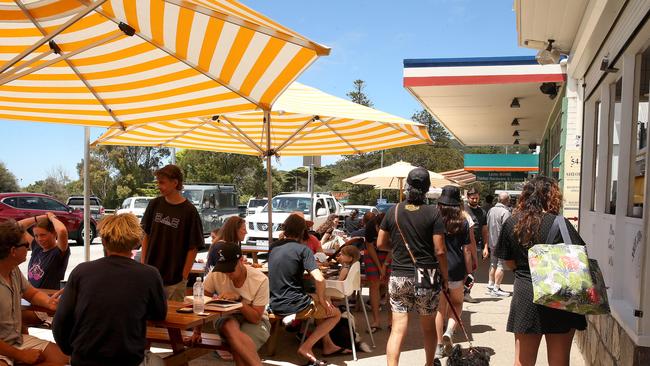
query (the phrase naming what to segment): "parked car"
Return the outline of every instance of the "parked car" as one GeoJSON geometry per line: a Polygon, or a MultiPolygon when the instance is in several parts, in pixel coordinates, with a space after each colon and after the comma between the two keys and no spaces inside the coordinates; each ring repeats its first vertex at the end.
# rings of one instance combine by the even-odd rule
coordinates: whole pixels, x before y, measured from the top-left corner
{"type": "Polygon", "coordinates": [[[259,207],[263,207],[268,203],[268,199],[269,198],[266,197],[262,198],[250,198],[248,201],[246,208],[246,213],[247,215],[251,215],[255,214],[255,209],[259,207]]]}
{"type": "MultiPolygon", "coordinates": [[[[274,239],[279,238],[280,226],[291,213],[297,211],[302,211],[306,220],[310,220],[314,221],[314,228],[318,228],[324,222],[330,214],[334,214],[341,215],[340,211],[341,207],[333,196],[323,193],[318,193],[314,194],[314,201],[312,207],[311,194],[306,192],[299,192],[297,193],[282,193],[272,198],[272,230],[274,239]],[[315,218],[311,218],[312,212],[312,208],[315,212],[315,218]]],[[[255,214],[246,217],[247,233],[246,243],[254,245],[268,245],[268,204],[262,209],[256,210],[255,214]]]]}
{"type": "MultiPolygon", "coordinates": [[[[105,212],[105,210],[100,199],[95,196],[89,197],[90,203],[91,217],[97,221],[101,220],[105,212]]],[[[83,212],[84,208],[84,195],[73,195],[68,198],[66,203],[70,207],[77,209],[83,212]]]]}
{"type": "Polygon", "coordinates": [[[229,217],[242,214],[238,206],[238,195],[234,184],[185,184],[181,194],[192,203],[197,209],[201,218],[203,227],[204,235],[209,235],[212,230],[220,228],[229,217]]]}
{"type": "Polygon", "coordinates": [[[130,197],[125,199],[120,207],[116,212],[116,214],[131,213],[135,215],[139,219],[141,219],[149,203],[154,197],[141,197],[130,197]]]}
{"type": "MultiPolygon", "coordinates": [[[[83,245],[84,241],[83,212],[66,205],[58,201],[52,197],[44,194],[21,192],[19,193],[0,193],[0,220],[8,219],[21,220],[26,218],[44,214],[47,212],[53,212],[57,217],[67,228],[69,239],[76,240],[77,244],[83,245]]],[[[91,216],[90,236],[92,241],[96,234],[96,222],[91,216]]]]}
{"type": "Polygon", "coordinates": [[[378,208],[373,206],[361,205],[346,205],[345,208],[350,212],[355,209],[358,210],[359,216],[360,217],[361,217],[367,212],[372,212],[376,214],[380,212],[378,208]]]}
{"type": "Polygon", "coordinates": [[[391,207],[396,205],[396,203],[379,203],[381,204],[377,204],[376,207],[380,212],[385,213],[391,208],[391,207]]]}

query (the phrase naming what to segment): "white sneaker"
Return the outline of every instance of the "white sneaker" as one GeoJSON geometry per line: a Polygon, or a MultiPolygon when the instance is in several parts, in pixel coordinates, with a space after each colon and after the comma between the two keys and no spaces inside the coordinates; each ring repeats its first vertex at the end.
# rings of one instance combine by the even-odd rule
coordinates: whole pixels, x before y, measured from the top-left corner
{"type": "Polygon", "coordinates": [[[492,293],[495,295],[493,296],[502,297],[507,297],[511,296],[511,293],[509,292],[504,291],[499,288],[495,288],[492,293]]]}
{"type": "Polygon", "coordinates": [[[486,294],[491,295],[495,288],[495,286],[493,285],[488,284],[487,287],[486,294]]]}

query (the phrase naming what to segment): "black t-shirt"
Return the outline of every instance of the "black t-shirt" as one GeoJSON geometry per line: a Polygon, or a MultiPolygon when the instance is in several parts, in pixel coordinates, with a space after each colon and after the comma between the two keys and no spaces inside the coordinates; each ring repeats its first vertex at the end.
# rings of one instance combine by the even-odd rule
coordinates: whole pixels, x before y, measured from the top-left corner
{"type": "Polygon", "coordinates": [[[445,234],[445,227],[441,216],[437,208],[432,205],[414,205],[403,202],[389,209],[380,226],[382,230],[389,232],[392,249],[392,276],[413,276],[415,271],[413,262],[404,244],[395,221],[395,209],[399,207],[398,216],[399,224],[402,232],[418,263],[418,267],[427,268],[437,268],[437,261],[434,248],[433,239],[434,234],[445,234]]]}
{"type": "Polygon", "coordinates": [[[478,205],[475,209],[469,205],[465,205],[465,210],[471,217],[475,224],[474,227],[474,234],[477,246],[477,247],[481,248],[483,244],[483,240],[482,231],[483,227],[487,225],[487,216],[485,211],[478,205]]]}
{"type": "Polygon", "coordinates": [[[454,235],[445,234],[445,242],[447,250],[448,273],[450,281],[461,281],[467,273],[464,259],[463,246],[470,244],[469,226],[466,221],[462,230],[458,233],[454,235]]]}
{"type": "Polygon", "coordinates": [[[70,275],[56,312],[53,324],[53,336],[63,352],[72,356],[71,365],[115,365],[136,366],[142,362],[146,345],[146,320],[165,320],[167,313],[167,306],[161,277],[157,270],[153,267],[139,263],[127,257],[111,256],[93,261],[79,264],[70,275]]]}
{"type": "Polygon", "coordinates": [[[31,244],[32,252],[28,266],[28,281],[36,288],[59,290],[60,286],[60,281],[64,279],[65,274],[71,252],[69,247],[63,253],[57,245],[46,252],[34,239],[31,244]]]}
{"type": "Polygon", "coordinates": [[[144,214],[141,223],[145,232],[148,236],[148,243],[146,257],[146,263],[158,268],[162,277],[165,286],[173,285],[182,281],[182,273],[188,251],[194,248],[201,249],[204,245],[203,230],[200,217],[195,207],[187,200],[175,205],[168,203],[163,196],[151,200],[144,214]]]}
{"type": "Polygon", "coordinates": [[[318,268],[312,251],[305,245],[292,241],[284,240],[282,241],[277,241],[272,245],[268,260],[269,273],[268,271],[270,294],[270,305],[273,313],[281,316],[298,313],[308,307],[311,303],[311,298],[306,292],[303,287],[303,276],[305,271],[310,272],[318,268]]]}

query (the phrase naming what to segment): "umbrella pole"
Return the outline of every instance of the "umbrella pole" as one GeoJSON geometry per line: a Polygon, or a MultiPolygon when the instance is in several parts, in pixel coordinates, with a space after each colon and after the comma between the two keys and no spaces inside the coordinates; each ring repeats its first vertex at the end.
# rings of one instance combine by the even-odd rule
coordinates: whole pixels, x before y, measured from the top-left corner
{"type": "Polygon", "coordinates": [[[91,242],[90,229],[91,226],[90,221],[90,192],[89,165],[90,155],[89,151],[90,135],[90,131],[89,127],[84,127],[84,173],[83,177],[84,187],[83,186],[84,194],[84,209],[83,213],[84,241],[84,259],[86,262],[90,260],[90,246],[91,242]]]}
{"type": "Polygon", "coordinates": [[[399,202],[402,202],[403,200],[403,178],[398,178],[399,182],[399,202]]]}
{"type": "Polygon", "coordinates": [[[270,123],[270,113],[267,109],[264,112],[264,119],[266,126],[266,135],[267,139],[266,154],[267,185],[268,209],[268,245],[270,246],[273,240],[273,233],[272,210],[272,199],[273,195],[272,190],[272,182],[271,159],[272,155],[271,150],[271,141],[270,130],[271,132],[270,123]]]}

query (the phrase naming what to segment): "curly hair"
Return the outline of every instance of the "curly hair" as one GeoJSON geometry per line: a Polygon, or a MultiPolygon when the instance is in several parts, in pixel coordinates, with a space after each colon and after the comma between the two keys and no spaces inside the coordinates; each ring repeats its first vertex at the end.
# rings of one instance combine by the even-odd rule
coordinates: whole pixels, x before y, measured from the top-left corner
{"type": "Polygon", "coordinates": [[[316,231],[318,234],[322,235],[331,230],[336,229],[334,222],[334,220],[338,218],[338,214],[330,214],[325,222],[321,225],[320,225],[316,231]]]}
{"type": "Polygon", "coordinates": [[[518,220],[514,228],[514,235],[518,238],[521,245],[528,246],[530,245],[535,235],[539,230],[544,211],[558,216],[562,203],[562,196],[558,184],[554,179],[543,176],[537,176],[526,183],[523,188],[516,207],[516,214],[518,220]]]}
{"type": "Polygon", "coordinates": [[[447,235],[455,235],[459,233],[464,229],[466,221],[467,221],[464,215],[462,206],[443,205],[439,203],[438,208],[440,212],[444,222],[447,235]]]}

